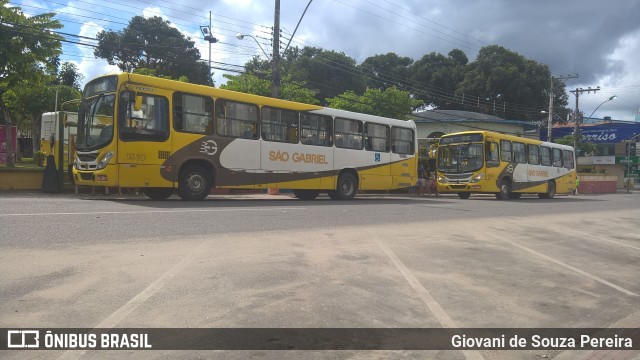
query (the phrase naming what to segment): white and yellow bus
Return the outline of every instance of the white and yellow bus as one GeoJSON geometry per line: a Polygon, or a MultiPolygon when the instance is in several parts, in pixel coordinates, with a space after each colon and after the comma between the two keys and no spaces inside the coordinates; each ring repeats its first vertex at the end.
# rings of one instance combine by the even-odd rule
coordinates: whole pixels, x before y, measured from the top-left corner
{"type": "Polygon", "coordinates": [[[124,73],[99,77],[91,81],[85,87],[79,112],[76,144],[77,150],[73,173],[77,185],[140,188],[148,198],[165,199],[175,192],[184,200],[197,200],[205,198],[213,188],[273,189],[291,189],[299,199],[312,199],[325,192],[333,199],[352,199],[359,190],[388,190],[412,187],[416,182],[417,168],[415,123],[310,105],[135,74],[124,73]]]}
{"type": "Polygon", "coordinates": [[[576,163],[573,147],[487,131],[469,131],[444,135],[440,138],[437,148],[437,188],[440,193],[457,193],[461,199],[468,199],[472,193],[494,193],[498,199],[517,199],[523,194],[530,193],[537,194],[541,198],[552,198],[558,193],[569,193],[575,190],[576,182],[576,163]]]}

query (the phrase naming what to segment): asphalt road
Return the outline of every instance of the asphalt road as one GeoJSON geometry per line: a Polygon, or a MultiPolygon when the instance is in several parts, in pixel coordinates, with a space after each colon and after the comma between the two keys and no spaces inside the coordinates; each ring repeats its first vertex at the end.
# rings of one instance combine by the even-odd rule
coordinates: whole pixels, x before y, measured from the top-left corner
{"type": "MultiPolygon", "coordinates": [[[[475,196],[465,201],[452,196],[428,197],[365,195],[348,202],[328,200],[298,201],[286,195],[211,196],[205,201],[193,203],[172,199],[156,202],[133,196],[46,195],[34,192],[0,192],[0,328],[20,327],[137,328],[229,328],[233,327],[308,328],[539,328],[640,327],[640,193],[625,194],[564,196],[551,200],[528,198],[500,202],[489,196],[475,196]]],[[[273,358],[349,359],[392,358],[494,359],[587,358],[594,353],[535,350],[509,351],[291,351],[65,351],[4,351],[2,358],[273,358]]],[[[625,351],[625,356],[637,357],[639,352],[625,351]]]]}

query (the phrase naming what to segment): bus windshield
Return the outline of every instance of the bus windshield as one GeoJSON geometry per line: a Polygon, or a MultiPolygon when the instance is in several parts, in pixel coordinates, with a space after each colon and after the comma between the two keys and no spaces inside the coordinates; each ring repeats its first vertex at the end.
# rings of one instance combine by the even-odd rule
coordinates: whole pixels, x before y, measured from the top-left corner
{"type": "Polygon", "coordinates": [[[79,109],[76,147],[82,151],[98,149],[110,143],[113,136],[115,94],[106,95],[101,94],[84,100],[83,100],[79,109]]]}
{"type": "Polygon", "coordinates": [[[437,166],[438,170],[448,173],[466,173],[476,171],[483,167],[484,162],[483,147],[482,143],[468,144],[462,144],[439,146],[437,151],[438,153],[437,166]]]}

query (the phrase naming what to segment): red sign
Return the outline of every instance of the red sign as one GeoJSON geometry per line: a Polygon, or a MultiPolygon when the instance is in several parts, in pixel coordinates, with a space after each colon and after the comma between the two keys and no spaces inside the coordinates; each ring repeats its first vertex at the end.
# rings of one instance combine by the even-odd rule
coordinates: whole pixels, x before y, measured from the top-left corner
{"type": "MultiPolygon", "coordinates": [[[[6,125],[0,125],[0,164],[7,164],[7,154],[8,152],[6,140],[6,125]]],[[[17,126],[11,126],[12,153],[15,160],[15,156],[17,149],[17,126]]]]}

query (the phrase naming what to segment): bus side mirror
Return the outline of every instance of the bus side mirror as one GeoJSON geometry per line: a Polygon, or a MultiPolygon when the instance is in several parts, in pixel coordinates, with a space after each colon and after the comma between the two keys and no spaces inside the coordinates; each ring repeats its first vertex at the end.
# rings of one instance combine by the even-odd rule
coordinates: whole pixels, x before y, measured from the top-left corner
{"type": "Polygon", "coordinates": [[[63,126],[66,127],[67,127],[67,119],[68,117],[66,113],[64,113],[62,114],[62,118],[63,126]]]}
{"type": "Polygon", "coordinates": [[[137,96],[136,94],[134,104],[134,111],[140,111],[142,107],[142,100],[143,100],[142,96],[137,96]]]}

